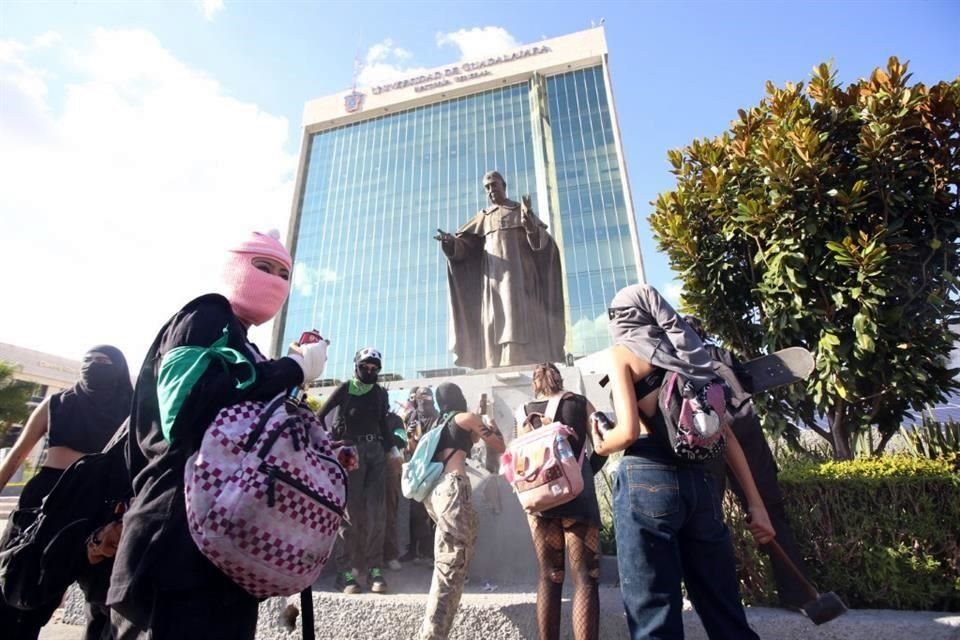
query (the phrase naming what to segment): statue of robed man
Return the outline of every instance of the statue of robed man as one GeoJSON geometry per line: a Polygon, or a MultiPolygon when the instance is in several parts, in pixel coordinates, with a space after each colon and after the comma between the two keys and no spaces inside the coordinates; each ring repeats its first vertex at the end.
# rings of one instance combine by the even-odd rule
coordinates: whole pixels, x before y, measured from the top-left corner
{"type": "Polygon", "coordinates": [[[562,362],[564,357],[565,325],[561,267],[558,249],[546,226],[532,211],[528,195],[519,203],[506,199],[506,182],[498,172],[492,171],[484,175],[484,184],[491,206],[480,211],[453,235],[438,229],[437,238],[448,261],[448,279],[450,298],[449,339],[456,365],[477,369],[549,362],[562,362]]]}

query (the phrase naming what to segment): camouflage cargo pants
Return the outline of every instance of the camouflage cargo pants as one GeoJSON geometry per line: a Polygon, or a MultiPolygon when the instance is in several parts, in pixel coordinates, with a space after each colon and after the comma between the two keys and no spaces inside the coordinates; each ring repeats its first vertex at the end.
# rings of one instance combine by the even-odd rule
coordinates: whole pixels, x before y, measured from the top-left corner
{"type": "Polygon", "coordinates": [[[470,560],[476,540],[479,520],[472,503],[470,482],[465,475],[446,473],[424,502],[428,512],[437,525],[434,546],[434,571],[424,619],[419,636],[419,640],[447,640],[453,621],[458,609],[470,560]]]}

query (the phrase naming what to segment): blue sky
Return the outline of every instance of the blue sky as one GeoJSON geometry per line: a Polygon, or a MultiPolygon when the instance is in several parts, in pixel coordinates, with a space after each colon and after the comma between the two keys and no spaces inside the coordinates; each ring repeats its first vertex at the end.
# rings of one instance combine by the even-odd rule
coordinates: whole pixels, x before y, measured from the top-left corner
{"type": "Polygon", "coordinates": [[[449,64],[489,46],[531,42],[583,29],[604,19],[620,123],[649,282],[675,295],[667,260],[657,252],[645,220],[655,195],[672,187],[665,151],[724,131],[738,108],[758,102],[765,83],[805,80],[814,64],[833,59],[843,81],[856,80],[895,55],[910,61],[915,80],[932,82],[960,75],[960,2],[663,3],[657,2],[231,2],[11,2],[0,2],[0,176],[0,252],[29,278],[6,271],[0,285],[5,302],[24,311],[0,327],[0,340],[75,357],[94,342],[116,342],[137,361],[160,321],[185,299],[211,285],[220,246],[235,229],[264,224],[283,225],[290,208],[304,102],[351,86],[355,57],[368,61],[367,75],[449,64]],[[64,331],[64,310],[92,309],[103,310],[69,317],[71,331],[64,331]]]}

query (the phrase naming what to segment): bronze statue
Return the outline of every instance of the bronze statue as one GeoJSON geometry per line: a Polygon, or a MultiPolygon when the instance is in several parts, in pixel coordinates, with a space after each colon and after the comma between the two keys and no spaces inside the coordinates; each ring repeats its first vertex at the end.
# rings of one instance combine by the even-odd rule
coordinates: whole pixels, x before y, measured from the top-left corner
{"type": "Polygon", "coordinates": [[[506,198],[506,181],[496,170],[484,175],[484,186],[491,206],[480,211],[453,235],[438,229],[437,237],[448,260],[448,280],[450,296],[450,347],[457,365],[476,369],[548,362],[562,362],[564,358],[565,324],[559,253],[555,242],[531,208],[529,196],[523,196],[520,204],[506,198]]]}

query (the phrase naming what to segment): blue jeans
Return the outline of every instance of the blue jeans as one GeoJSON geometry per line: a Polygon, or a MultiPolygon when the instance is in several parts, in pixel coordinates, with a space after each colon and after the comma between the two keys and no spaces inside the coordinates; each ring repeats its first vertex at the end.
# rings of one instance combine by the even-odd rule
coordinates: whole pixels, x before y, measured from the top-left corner
{"type": "Polygon", "coordinates": [[[613,496],[617,551],[622,594],[632,640],[671,640],[683,638],[681,579],[685,582],[688,594],[711,640],[759,640],[748,624],[740,601],[734,556],[730,536],[714,497],[715,485],[705,469],[692,465],[678,465],[653,438],[645,437],[633,444],[615,472],[613,496]]]}

